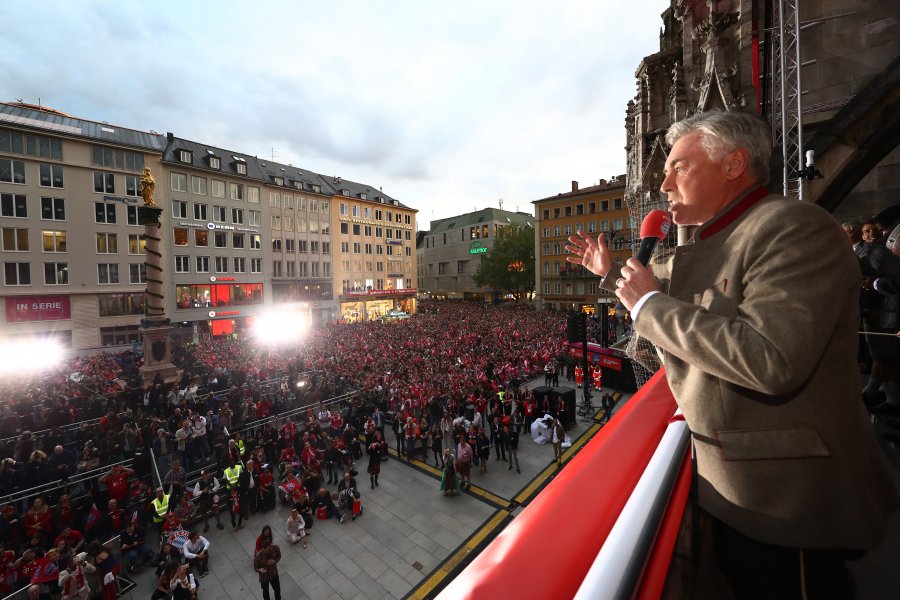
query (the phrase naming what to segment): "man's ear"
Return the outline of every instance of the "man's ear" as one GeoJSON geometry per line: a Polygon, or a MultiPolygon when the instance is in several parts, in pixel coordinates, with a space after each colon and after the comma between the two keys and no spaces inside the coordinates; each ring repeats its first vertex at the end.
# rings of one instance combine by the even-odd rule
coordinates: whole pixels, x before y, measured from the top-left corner
{"type": "Polygon", "coordinates": [[[730,181],[738,178],[748,171],[749,164],[749,153],[744,148],[738,148],[733,151],[728,153],[723,160],[723,168],[726,179],[730,181]]]}

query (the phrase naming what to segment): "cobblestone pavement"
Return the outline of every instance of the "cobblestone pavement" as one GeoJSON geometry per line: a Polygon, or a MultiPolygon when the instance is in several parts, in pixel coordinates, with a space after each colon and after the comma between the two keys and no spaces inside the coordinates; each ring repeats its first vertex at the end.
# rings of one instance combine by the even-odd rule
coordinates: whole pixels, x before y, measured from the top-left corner
{"type": "MultiPolygon", "coordinates": [[[[243,530],[233,533],[230,526],[221,532],[214,527],[206,535],[211,542],[210,574],[200,580],[199,598],[203,600],[235,600],[262,599],[262,592],[251,563],[255,540],[264,525],[271,525],[283,556],[279,566],[283,600],[313,598],[317,600],[401,598],[408,594],[470,536],[489,521],[499,508],[506,506],[537,477],[545,479],[553,457],[552,446],[534,444],[530,436],[522,435],[519,448],[520,474],[492,456],[486,475],[478,475],[478,467],[473,467],[473,492],[445,498],[440,492],[437,471],[417,461],[411,464],[393,458],[383,463],[378,488],[371,490],[363,459],[357,480],[361,488],[364,514],[341,525],[335,520],[317,521],[312,528],[308,550],[285,540],[284,526],[289,510],[280,504],[274,511],[252,515],[243,530]]],[[[147,600],[154,588],[156,579],[151,568],[138,569],[133,577],[138,586],[122,596],[130,600],[147,600]]],[[[591,423],[579,421],[569,432],[574,441],[589,430],[591,423]]],[[[228,514],[222,514],[223,524],[230,525],[228,514]]],[[[388,431],[388,443],[394,443],[393,434],[388,431]]],[[[530,387],[544,383],[542,378],[530,387]]],[[[562,385],[575,385],[562,379],[562,385]]]]}

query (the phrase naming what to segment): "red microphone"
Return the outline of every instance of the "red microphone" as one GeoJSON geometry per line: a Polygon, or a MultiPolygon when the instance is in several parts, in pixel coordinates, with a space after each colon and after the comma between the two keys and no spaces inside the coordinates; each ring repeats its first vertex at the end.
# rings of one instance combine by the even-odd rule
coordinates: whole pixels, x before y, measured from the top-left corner
{"type": "Polygon", "coordinates": [[[658,242],[667,236],[671,226],[671,220],[668,212],[658,209],[649,212],[642,222],[640,231],[641,241],[638,251],[635,256],[643,266],[647,266],[658,242]]]}

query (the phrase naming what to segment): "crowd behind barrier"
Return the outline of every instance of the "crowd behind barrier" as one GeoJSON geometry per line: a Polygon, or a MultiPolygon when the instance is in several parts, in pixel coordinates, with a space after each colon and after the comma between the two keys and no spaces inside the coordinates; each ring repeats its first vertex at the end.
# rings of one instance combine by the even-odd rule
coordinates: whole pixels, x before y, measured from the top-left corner
{"type": "MultiPolygon", "coordinates": [[[[473,442],[464,428],[473,420],[489,429],[488,415],[518,417],[530,398],[519,387],[563,356],[561,315],[522,308],[492,308],[468,304],[422,302],[419,316],[399,323],[330,324],[290,348],[270,349],[247,340],[213,339],[174,349],[173,360],[184,375],[172,385],[158,380],[145,387],[139,379],[140,358],[128,353],[80,357],[43,374],[0,381],[0,436],[0,537],[4,542],[2,593],[32,588],[34,597],[69,597],[61,582],[50,575],[86,568],[78,550],[90,544],[109,574],[142,567],[99,542],[124,535],[132,522],[151,552],[165,541],[185,542],[177,533],[212,518],[221,529],[221,515],[231,515],[233,528],[241,527],[243,512],[271,510],[278,498],[303,510],[310,527],[315,507],[339,518],[362,513],[357,486],[358,462],[367,453],[373,490],[378,483],[376,466],[386,455],[385,428],[393,427],[398,448],[408,457],[420,448],[424,459],[436,438],[444,439],[442,416],[451,416],[463,442],[473,442]],[[60,533],[80,539],[74,548],[60,533]],[[246,475],[229,479],[239,466],[246,475]]],[[[107,596],[115,593],[115,576],[92,591],[107,596]]],[[[162,597],[167,571],[158,564],[162,597]]],[[[455,437],[445,446],[456,451],[455,437]]]]}

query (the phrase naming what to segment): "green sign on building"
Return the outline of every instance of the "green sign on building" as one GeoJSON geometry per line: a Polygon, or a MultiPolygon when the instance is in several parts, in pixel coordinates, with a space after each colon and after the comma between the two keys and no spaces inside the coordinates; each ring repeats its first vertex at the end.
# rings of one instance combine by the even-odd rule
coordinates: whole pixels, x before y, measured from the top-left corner
{"type": "Polygon", "coordinates": [[[488,248],[484,246],[481,241],[476,240],[470,244],[469,253],[474,255],[477,254],[483,254],[488,252],[488,248]]]}

